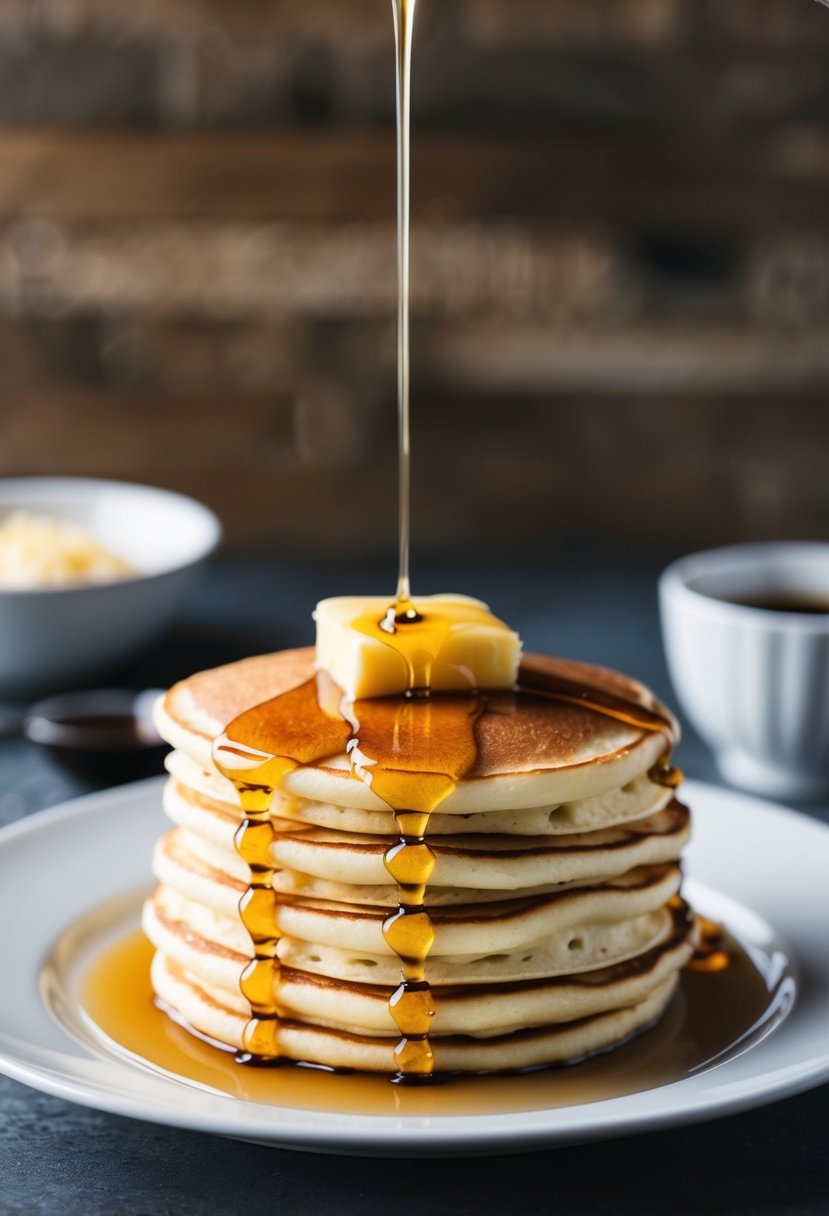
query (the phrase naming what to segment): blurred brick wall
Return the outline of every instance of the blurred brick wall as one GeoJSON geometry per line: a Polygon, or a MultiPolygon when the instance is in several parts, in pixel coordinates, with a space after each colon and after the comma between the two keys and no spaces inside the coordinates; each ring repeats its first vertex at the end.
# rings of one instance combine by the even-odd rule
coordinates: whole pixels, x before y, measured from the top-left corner
{"type": "MultiPolygon", "coordinates": [[[[829,10],[804,0],[420,0],[415,89],[414,314],[417,539],[430,545],[585,533],[699,544],[752,536],[825,535],[829,517],[829,10]]],[[[96,0],[0,0],[0,474],[85,473],[154,481],[197,494],[223,514],[231,539],[327,549],[391,544],[394,536],[394,203],[391,17],[387,0],[135,0],[127,7],[96,0]]]]}

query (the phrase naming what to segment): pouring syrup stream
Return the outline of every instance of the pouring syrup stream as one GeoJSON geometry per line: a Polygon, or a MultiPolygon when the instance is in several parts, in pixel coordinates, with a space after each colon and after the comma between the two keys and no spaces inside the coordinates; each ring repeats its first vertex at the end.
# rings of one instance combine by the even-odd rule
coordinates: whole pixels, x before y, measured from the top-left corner
{"type": "Polygon", "coordinates": [[[396,616],[407,615],[412,611],[410,577],[411,461],[410,418],[410,239],[411,217],[411,79],[413,33],[417,0],[392,0],[396,53],[397,107],[397,207],[398,215],[397,238],[398,274],[398,447],[399,469],[399,565],[396,599],[396,616]]]}

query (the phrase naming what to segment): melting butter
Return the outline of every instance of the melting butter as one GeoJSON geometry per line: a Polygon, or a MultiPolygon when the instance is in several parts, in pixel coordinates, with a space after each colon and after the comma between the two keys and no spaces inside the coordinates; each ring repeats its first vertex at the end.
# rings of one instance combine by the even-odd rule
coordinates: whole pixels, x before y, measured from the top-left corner
{"type": "Polygon", "coordinates": [[[331,598],[319,602],[315,614],[317,629],[316,656],[318,668],[328,674],[349,700],[394,696],[414,691],[457,692],[513,688],[517,680],[521,654],[519,635],[492,614],[482,601],[459,595],[434,595],[396,603],[379,596],[331,598]]]}

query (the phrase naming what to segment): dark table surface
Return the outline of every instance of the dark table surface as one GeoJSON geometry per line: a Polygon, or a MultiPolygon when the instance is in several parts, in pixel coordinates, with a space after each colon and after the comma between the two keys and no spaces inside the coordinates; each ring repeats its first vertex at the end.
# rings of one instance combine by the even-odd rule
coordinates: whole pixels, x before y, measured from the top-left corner
{"type": "MultiPolygon", "coordinates": [[[[705,1124],[604,1143],[501,1158],[400,1162],[376,1159],[329,1158],[257,1147],[125,1119],[74,1106],[0,1077],[0,1216],[143,1216],[283,1213],[349,1216],[438,1216],[471,1213],[600,1213],[604,1216],[683,1216],[690,1213],[817,1216],[829,1214],[829,1085],[758,1111],[705,1124]]],[[[426,590],[460,590],[483,597],[521,632],[526,647],[604,663],[637,675],[670,702],[673,698],[660,645],[655,579],[670,553],[627,553],[575,546],[522,561],[515,557],[494,563],[471,557],[428,561],[416,571],[416,585],[426,590]]],[[[162,686],[197,669],[260,651],[312,642],[311,609],[319,597],[351,591],[388,591],[392,577],[392,563],[313,564],[237,556],[218,561],[182,609],[175,629],[141,662],[108,678],[111,685],[162,686]]],[[[31,743],[0,741],[0,825],[92,788],[54,767],[31,743]]],[[[689,777],[719,780],[704,745],[687,731],[678,758],[689,777]]],[[[829,821],[829,808],[811,808],[810,813],[829,821]]],[[[0,895],[5,932],[12,930],[0,895]]]]}

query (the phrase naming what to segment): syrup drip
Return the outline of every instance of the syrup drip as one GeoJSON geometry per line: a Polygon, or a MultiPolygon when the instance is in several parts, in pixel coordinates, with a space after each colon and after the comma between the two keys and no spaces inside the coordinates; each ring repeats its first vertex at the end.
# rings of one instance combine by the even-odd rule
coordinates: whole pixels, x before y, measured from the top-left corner
{"type": "Polygon", "coordinates": [[[725,971],[733,964],[732,952],[728,945],[723,926],[702,916],[696,917],[699,940],[693,956],[687,965],[690,970],[699,972],[712,973],[725,971]]]}
{"type": "MultiPolygon", "coordinates": [[[[426,839],[430,816],[474,766],[478,756],[473,727],[486,706],[483,697],[441,695],[421,698],[361,700],[353,706],[353,734],[348,748],[354,770],[393,811],[399,839],[386,853],[383,862],[398,888],[398,908],[383,924],[384,939],[401,961],[401,982],[389,1001],[389,1010],[402,1036],[395,1049],[398,1081],[411,1082],[430,1078],[434,1068],[434,1057],[428,1034],[436,1009],[426,973],[427,959],[436,938],[431,918],[423,903],[437,859],[426,839]]],[[[442,622],[428,635],[428,621],[417,614],[421,645],[428,636],[429,643],[421,652],[428,667],[438,651],[446,624],[442,622]]],[[[411,626],[403,625],[392,637],[396,639],[411,626]]],[[[382,620],[374,628],[383,631],[382,620]]]]}
{"type": "Polygon", "coordinates": [[[399,569],[397,591],[397,607],[404,612],[411,607],[409,558],[410,542],[411,456],[410,433],[410,301],[411,97],[411,76],[412,50],[416,0],[392,0],[396,49],[397,119],[398,293],[398,392],[399,498],[399,569]]]}
{"type": "MultiPolygon", "coordinates": [[[[520,688],[522,692],[529,693],[586,708],[604,716],[645,731],[666,733],[670,739],[673,733],[673,723],[667,713],[656,708],[650,708],[636,701],[604,688],[559,676],[542,670],[522,670],[520,677],[520,688]]],[[[682,780],[680,775],[675,785],[682,780]]]]}
{"type": "MultiPolygon", "coordinates": [[[[478,624],[487,625],[492,621],[492,616],[486,608],[474,602],[463,600],[448,600],[426,613],[421,613],[413,601],[408,599],[391,603],[379,623],[372,611],[350,622],[350,628],[390,647],[399,655],[405,665],[405,683],[410,697],[428,696],[431,688],[434,663],[450,636],[478,624]]],[[[458,668],[470,691],[475,691],[474,675],[469,669],[458,668]]]]}
{"type": "Polygon", "coordinates": [[[270,814],[274,796],[288,774],[299,765],[342,751],[349,736],[347,724],[338,716],[327,714],[321,706],[330,698],[330,681],[322,675],[278,697],[278,742],[275,747],[269,703],[256,707],[233,724],[240,729],[224,734],[214,742],[213,757],[216,767],[235,785],[244,817],[234,839],[237,851],[250,868],[250,884],[239,904],[240,917],[252,941],[254,956],[242,974],[240,988],[251,1007],[251,1016],[244,1033],[240,1062],[264,1062],[278,1059],[279,1006],[277,997],[279,977],[278,946],[278,896],[273,886],[274,868],[270,853],[277,834],[270,814]]]}
{"type": "Polygon", "coordinates": [[[683,772],[672,764],[669,748],[660,758],[656,765],[652,767],[648,774],[650,781],[669,789],[675,790],[681,785],[684,778],[683,772]]]}

